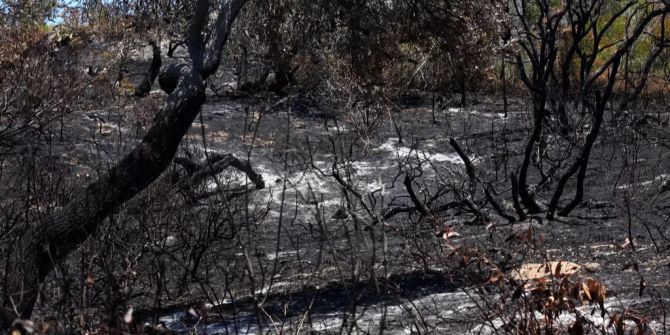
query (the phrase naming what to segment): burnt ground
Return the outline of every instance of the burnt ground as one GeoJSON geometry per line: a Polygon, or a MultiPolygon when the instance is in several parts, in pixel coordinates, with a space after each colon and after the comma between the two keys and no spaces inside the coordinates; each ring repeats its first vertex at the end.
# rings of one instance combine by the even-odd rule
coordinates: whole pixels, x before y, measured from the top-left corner
{"type": "MultiPolygon", "coordinates": [[[[530,132],[528,107],[516,101],[505,119],[499,103],[488,98],[465,108],[451,107],[448,102],[434,111],[428,96],[397,100],[391,110],[396,126],[392,123],[388,110],[377,114],[348,106],[346,101],[322,95],[309,97],[293,96],[278,105],[276,96],[233,99],[211,97],[182,147],[198,159],[214,153],[230,153],[239,158],[248,157],[254,169],[263,176],[266,188],[254,192],[234,209],[247,213],[230,240],[216,240],[226,252],[205,256],[207,272],[188,282],[168,283],[172,288],[186,284],[187,299],[151,304],[146,297],[133,300],[137,320],[161,324],[179,333],[256,333],[261,332],[360,333],[483,333],[502,332],[509,288],[495,286],[489,280],[498,267],[508,278],[524,263],[561,260],[581,264],[596,263],[591,272],[581,271],[577,276],[598,278],[608,289],[606,304],[610,316],[625,308],[648,317],[656,332],[664,332],[670,260],[666,227],[669,193],[662,193],[669,153],[665,111],[653,111],[654,118],[641,118],[635,128],[608,123],[595,147],[588,172],[585,202],[569,216],[550,221],[538,216],[511,224],[488,207],[481,209],[488,215],[484,223],[467,210],[456,209],[438,213],[434,221],[422,219],[415,213],[402,213],[376,224],[363,206],[380,215],[388,208],[412,205],[402,182],[407,172],[414,176],[414,188],[423,197],[448,189],[435,202],[438,206],[460,197],[469,186],[462,161],[449,144],[450,136],[456,139],[470,156],[480,179],[492,183],[505,210],[513,215],[508,175],[518,169],[525,140],[530,132]],[[434,234],[447,226],[460,235],[446,240],[434,234]],[[348,186],[346,191],[333,175],[333,164],[348,186]]],[[[94,156],[113,162],[145,131],[141,121],[130,121],[123,111],[90,111],[72,116],[77,127],[65,130],[63,158],[73,160],[73,174],[95,178],[94,156]]],[[[562,139],[546,137],[547,157],[571,161],[576,153],[562,139]]],[[[244,183],[244,175],[230,168],[203,187],[209,190],[244,183]]],[[[538,202],[547,204],[556,181],[535,189],[538,202]]],[[[586,306],[578,310],[598,327],[609,322],[586,306]]],[[[151,239],[187,239],[168,227],[151,239]]],[[[574,120],[575,139],[582,139],[588,128],[582,118],[574,120]]],[[[166,265],[177,273],[183,258],[173,257],[166,265]]],[[[208,199],[192,203],[193,208],[213,208],[208,199]]],[[[474,201],[484,199],[481,187],[470,194],[474,201]]],[[[574,195],[574,184],[568,184],[564,198],[574,195]]],[[[529,181],[536,183],[540,178],[535,169],[529,181]]],[[[161,96],[156,91],[149,100],[161,96]]]]}

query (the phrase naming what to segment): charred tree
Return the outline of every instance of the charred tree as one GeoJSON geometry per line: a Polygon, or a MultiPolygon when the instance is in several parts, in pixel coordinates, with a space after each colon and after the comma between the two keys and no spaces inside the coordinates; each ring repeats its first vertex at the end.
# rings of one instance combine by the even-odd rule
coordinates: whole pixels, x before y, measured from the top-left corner
{"type": "Polygon", "coordinates": [[[543,129],[544,120],[547,115],[546,107],[549,90],[547,85],[557,57],[556,34],[562,19],[567,12],[567,8],[563,8],[559,11],[553,11],[550,5],[545,1],[539,0],[535,1],[539,16],[536,20],[529,17],[528,1],[524,0],[520,4],[513,2],[516,15],[521,22],[523,39],[520,44],[531,65],[531,76],[528,76],[522,56],[517,54],[517,65],[520,72],[521,80],[531,93],[533,106],[533,129],[525,146],[522,164],[519,173],[517,189],[520,199],[529,213],[538,213],[543,211],[530,192],[527,180],[534,147],[541,140],[543,129]]]}
{"type": "Polygon", "coordinates": [[[135,196],[157,179],[170,164],[181,141],[205,101],[205,80],[219,68],[223,46],[227,42],[233,22],[246,0],[228,0],[217,10],[216,21],[211,23],[212,30],[206,44],[203,37],[210,15],[210,0],[198,0],[194,5],[194,14],[188,29],[188,46],[190,63],[180,68],[175,88],[157,114],[152,125],[140,143],[104,175],[81,191],[62,209],[47,220],[36,223],[19,237],[17,247],[11,254],[6,256],[11,273],[7,275],[5,290],[2,294],[2,312],[0,316],[0,328],[7,329],[15,318],[30,319],[42,283],[56,265],[63,261],[96,231],[103,221],[121,205],[135,196]]]}
{"type": "MultiPolygon", "coordinates": [[[[542,0],[514,2],[515,13],[520,23],[520,45],[524,55],[517,55],[517,63],[522,81],[531,93],[533,108],[533,129],[524,149],[523,160],[516,185],[519,200],[529,213],[537,213],[543,211],[528,188],[529,169],[535,146],[542,140],[546,121],[554,117],[559,121],[562,135],[567,137],[571,109],[590,113],[590,129],[582,144],[575,144],[571,150],[578,149],[577,157],[562,174],[547,209],[547,217],[553,219],[566,184],[577,173],[575,198],[558,213],[567,216],[584,198],[584,185],[589,159],[605,116],[605,112],[612,104],[613,94],[620,62],[645,31],[650,22],[670,11],[670,6],[641,3],[631,0],[624,3],[613,12],[607,12],[609,2],[602,0],[576,2],[567,0],[558,5],[552,5],[542,0]],[[640,17],[631,34],[613,43],[604,41],[616,21],[630,11],[646,13],[640,17]],[[616,46],[615,52],[597,66],[603,51],[616,46]],[[524,59],[530,63],[528,72],[524,59]],[[599,89],[603,76],[605,83],[599,89]]],[[[660,42],[651,53],[642,72],[648,74],[664,43],[660,42]]],[[[559,165],[555,165],[551,173],[558,170],[559,165]]],[[[663,34],[659,40],[664,40],[663,34]]]]}
{"type": "Polygon", "coordinates": [[[164,70],[160,74],[158,79],[160,87],[166,93],[170,94],[176,89],[178,81],[180,77],[181,70],[187,65],[183,64],[171,64],[164,70]]]}
{"type": "Polygon", "coordinates": [[[147,72],[144,76],[142,82],[136,87],[135,92],[135,96],[142,97],[148,95],[155,80],[158,76],[160,71],[162,62],[161,57],[161,50],[159,45],[153,41],[149,41],[152,48],[152,61],[150,67],[147,72]]]}
{"type": "MultiPolygon", "coordinates": [[[[624,14],[625,11],[636,3],[632,0],[624,8],[617,12],[607,20],[600,30],[592,30],[592,52],[584,52],[579,46],[575,47],[575,54],[579,57],[580,89],[580,100],[583,105],[583,109],[592,111],[590,130],[587,136],[578,156],[560,178],[549,205],[546,218],[553,219],[557,210],[559,215],[566,216],[580,204],[584,197],[584,185],[591,152],[599,134],[603,122],[606,109],[613,104],[614,88],[617,81],[617,76],[622,59],[645,31],[646,27],[657,17],[661,16],[662,20],[670,10],[670,6],[664,6],[648,12],[638,23],[630,36],[623,40],[617,50],[599,67],[594,70],[597,54],[607,46],[601,46],[601,41],[612,25],[615,19],[624,14]],[[567,183],[577,172],[575,196],[567,205],[559,210],[559,203],[567,183]],[[607,73],[605,87],[592,93],[597,79],[601,77],[607,73]]],[[[648,56],[643,69],[643,76],[647,75],[664,45],[664,33],[662,31],[659,43],[648,56]]],[[[587,22],[572,22],[573,36],[577,35],[576,30],[586,31],[586,28],[575,28],[580,24],[586,26],[587,22]]],[[[592,26],[599,20],[599,14],[592,13],[589,19],[592,26]]],[[[635,91],[635,95],[639,95],[645,83],[644,78],[635,91]]],[[[660,27],[665,27],[663,22],[660,27]]]]}

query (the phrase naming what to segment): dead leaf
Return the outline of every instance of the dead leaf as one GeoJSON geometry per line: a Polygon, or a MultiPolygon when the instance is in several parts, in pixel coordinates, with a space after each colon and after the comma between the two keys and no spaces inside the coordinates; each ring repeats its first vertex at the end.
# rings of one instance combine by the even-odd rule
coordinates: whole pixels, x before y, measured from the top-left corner
{"type": "Polygon", "coordinates": [[[504,277],[501,272],[497,272],[491,276],[487,282],[489,284],[497,285],[497,284],[501,283],[504,278],[504,277]]]}
{"type": "Polygon", "coordinates": [[[616,247],[617,251],[622,251],[626,248],[631,244],[631,242],[629,238],[626,238],[622,244],[616,247]]]}
{"type": "Polygon", "coordinates": [[[592,278],[588,278],[585,283],[588,289],[589,295],[592,299],[591,301],[597,302],[604,316],[605,311],[604,304],[604,300],[606,297],[606,289],[604,285],[600,282],[592,278]]]}
{"type": "Polygon", "coordinates": [[[133,318],[133,307],[129,307],[125,314],[124,315],[123,319],[126,324],[130,324],[132,322],[133,318]]]}
{"type": "Polygon", "coordinates": [[[454,231],[450,231],[449,233],[445,234],[446,238],[445,239],[451,238],[454,237],[458,237],[462,236],[458,233],[454,231]]]}
{"type": "Polygon", "coordinates": [[[551,261],[544,263],[528,263],[524,264],[513,274],[512,278],[518,280],[531,280],[549,276],[562,277],[570,276],[578,272],[581,267],[575,263],[563,261],[557,262],[551,261]]]}
{"type": "Polygon", "coordinates": [[[437,232],[435,235],[444,239],[445,240],[456,237],[460,237],[461,235],[450,227],[447,227],[437,232]]]}
{"type": "Polygon", "coordinates": [[[582,288],[585,295],[589,301],[592,301],[593,299],[590,293],[590,290],[586,282],[582,283],[582,288]]]}

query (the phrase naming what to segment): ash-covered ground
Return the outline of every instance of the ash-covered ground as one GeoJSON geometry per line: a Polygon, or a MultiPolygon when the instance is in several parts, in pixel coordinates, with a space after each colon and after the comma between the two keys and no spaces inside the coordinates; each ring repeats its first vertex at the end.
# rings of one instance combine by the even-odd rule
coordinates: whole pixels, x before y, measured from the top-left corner
{"type": "MultiPolygon", "coordinates": [[[[569,216],[548,222],[541,214],[511,223],[486,204],[479,209],[483,216],[460,206],[426,215],[415,209],[384,217],[393,210],[413,206],[404,180],[409,175],[418,198],[435,208],[468,198],[476,205],[485,203],[483,188],[469,182],[463,160],[449,143],[453,137],[466,152],[482,185],[489,185],[506,213],[514,215],[509,176],[518,170],[531,123],[529,107],[514,101],[506,118],[498,101],[488,99],[464,108],[435,103],[423,93],[410,104],[401,99],[384,111],[349,106],[347,101],[324,96],[290,96],[277,105],[278,97],[232,99],[211,97],[177,154],[203,163],[210,155],[229,154],[248,162],[263,178],[265,187],[229,201],[223,198],[224,190],[250,183],[243,173],[231,167],[206,181],[201,190],[215,195],[191,201],[189,211],[200,213],[177,225],[154,226],[151,237],[138,237],[136,243],[161,244],[160,261],[163,273],[179,279],[166,279],[154,302],[145,294],[131,300],[137,320],[185,334],[272,333],[403,333],[480,334],[509,332],[504,326],[524,309],[508,309],[523,303],[510,300],[513,288],[492,279],[499,273],[510,279],[524,264],[551,261],[573,262],[584,267],[571,278],[594,278],[606,286],[605,315],[596,304],[585,303],[571,312],[561,313],[556,322],[566,328],[581,317],[596,329],[612,332],[611,317],[626,310],[658,333],[664,333],[668,283],[667,201],[663,186],[668,177],[667,114],[656,113],[637,129],[606,125],[593,151],[587,177],[585,202],[569,216]],[[229,216],[218,226],[230,233],[205,240],[208,249],[189,278],[178,275],[193,265],[193,237],[186,232],[213,234],[197,220],[211,211],[229,216]]],[[[131,123],[122,111],[91,111],[78,116],[77,129],[65,129],[63,157],[70,159],[78,177],[94,179],[96,166],[88,165],[86,157],[104,157],[108,162],[119,158],[144,132],[141,122],[131,123]]],[[[563,168],[575,158],[568,146],[548,129],[529,180],[534,187],[552,163],[563,168]]],[[[534,188],[536,199],[546,207],[556,178],[534,188]]],[[[574,139],[582,140],[588,122],[577,120],[574,139]]],[[[563,197],[571,199],[575,185],[569,183],[563,197]]],[[[530,310],[528,315],[542,320],[542,315],[530,310]]],[[[170,217],[170,212],[157,212],[156,217],[170,217]]],[[[142,197],[150,200],[151,188],[142,197]]],[[[133,202],[125,207],[132,213],[133,202]]]]}

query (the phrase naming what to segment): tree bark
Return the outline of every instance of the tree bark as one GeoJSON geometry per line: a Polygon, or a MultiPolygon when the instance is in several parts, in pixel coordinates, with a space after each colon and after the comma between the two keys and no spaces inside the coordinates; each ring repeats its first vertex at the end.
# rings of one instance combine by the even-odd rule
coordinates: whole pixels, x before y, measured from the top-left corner
{"type": "Polygon", "coordinates": [[[168,94],[170,94],[176,89],[180,74],[181,71],[185,64],[170,64],[165,70],[161,72],[158,79],[159,83],[161,89],[168,94]]]}
{"type": "Polygon", "coordinates": [[[526,219],[526,214],[521,206],[519,201],[518,190],[518,181],[514,173],[511,173],[511,178],[510,176],[511,184],[512,196],[513,204],[515,211],[516,211],[520,221],[522,221],[526,219]]]}
{"type": "Polygon", "coordinates": [[[160,46],[153,41],[150,41],[150,45],[152,46],[152,61],[151,65],[149,69],[145,75],[142,82],[136,87],[135,91],[135,95],[139,97],[143,97],[149,94],[152,86],[156,78],[158,77],[162,63],[160,46]]]}
{"type": "Polygon", "coordinates": [[[543,101],[534,104],[534,124],[533,131],[525,147],[524,154],[524,159],[522,163],[519,175],[518,185],[517,187],[521,201],[526,208],[531,213],[540,213],[542,210],[528,190],[527,177],[534,146],[540,139],[542,133],[544,112],[544,99],[543,101]]]}
{"type": "Polygon", "coordinates": [[[527,17],[525,3],[520,5],[513,1],[515,11],[523,26],[525,39],[520,44],[532,65],[532,76],[529,78],[520,54],[516,56],[518,70],[522,81],[532,94],[534,124],[532,133],[525,147],[523,160],[519,174],[517,188],[521,201],[529,213],[538,213],[543,211],[530,193],[527,182],[528,172],[534,146],[541,140],[548,96],[547,82],[550,80],[551,74],[557,58],[556,33],[563,16],[568,12],[567,8],[552,14],[549,6],[540,6],[540,20],[533,24],[527,17]],[[538,30],[538,34],[534,34],[534,30],[538,30]]]}

